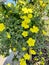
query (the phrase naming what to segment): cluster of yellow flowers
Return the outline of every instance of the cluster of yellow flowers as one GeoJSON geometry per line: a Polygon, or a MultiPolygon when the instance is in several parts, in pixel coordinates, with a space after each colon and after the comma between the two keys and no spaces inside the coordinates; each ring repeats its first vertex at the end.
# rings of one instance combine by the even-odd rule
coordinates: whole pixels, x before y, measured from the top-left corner
{"type": "MultiPolygon", "coordinates": [[[[29,54],[26,52],[23,56],[23,58],[20,58],[19,63],[20,61],[20,65],[27,65],[26,60],[31,60],[31,55],[36,55],[37,54],[36,50],[33,49],[35,48],[32,49],[33,46],[34,48],[36,41],[37,40],[31,37],[28,38],[27,37],[29,36],[29,33],[30,31],[33,35],[34,32],[35,34],[39,33],[40,30],[38,26],[34,25],[33,25],[31,28],[29,24],[31,23],[31,19],[33,18],[33,13],[32,15],[33,11],[33,8],[28,7],[24,6],[23,8],[22,6],[21,12],[24,12],[20,14],[22,14],[20,17],[22,20],[21,26],[23,29],[24,30],[21,35],[22,35],[23,38],[26,38],[28,39],[26,40],[26,44],[29,48],[29,54]],[[29,32],[27,31],[29,30],[29,32]]],[[[2,31],[6,30],[6,25],[5,27],[4,23],[0,23],[0,32],[4,32],[2,31]]],[[[45,7],[46,5],[46,3],[45,3],[41,0],[39,0],[40,6],[45,7]]],[[[11,39],[11,34],[8,32],[6,32],[6,37],[9,39],[11,39]]],[[[21,4],[26,5],[26,2],[21,0],[17,1],[21,4]]],[[[22,47],[22,51],[26,51],[28,49],[26,47],[22,47]]],[[[45,35],[46,35],[46,31],[44,30],[42,30],[42,34],[45,35]]],[[[17,50],[14,46],[13,51],[13,52],[17,52],[15,51],[17,50]]],[[[8,3],[7,6],[10,7],[11,7],[11,3],[8,3]]],[[[8,12],[11,13],[13,11],[11,10],[8,12]]],[[[42,55],[42,52],[38,53],[41,55],[42,55]]],[[[36,60],[38,60],[38,58],[33,58],[36,60]]],[[[44,63],[42,62],[40,63],[44,65],[44,63]]],[[[9,63],[6,65],[11,65],[9,63]]],[[[6,17],[8,18],[7,14],[6,17]]]]}
{"type": "Polygon", "coordinates": [[[29,24],[31,22],[30,18],[32,18],[32,14],[28,14],[27,16],[25,15],[20,17],[23,19],[21,26],[25,28],[26,29],[30,28],[29,27],[28,23],[29,24]]]}
{"type": "MultiPolygon", "coordinates": [[[[33,13],[33,9],[31,8],[26,7],[22,7],[23,16],[22,14],[20,17],[22,20],[21,26],[25,29],[26,29],[26,30],[22,32],[22,36],[25,37],[29,36],[29,34],[27,30],[29,27],[30,31],[30,32],[34,33],[38,33],[39,31],[39,27],[35,25],[33,25],[31,29],[29,26],[30,22],[31,24],[31,19],[33,18],[33,14],[31,13],[33,13]]],[[[23,58],[19,59],[22,61],[20,61],[20,65],[26,65],[26,62],[25,60],[30,60],[31,59],[31,55],[36,55],[36,51],[34,49],[30,48],[29,50],[29,54],[27,53],[24,54],[23,58]],[[25,63],[23,63],[24,61],[25,63]]],[[[30,37],[26,42],[27,43],[29,47],[31,47],[35,46],[36,40],[30,37]]],[[[43,29],[42,31],[42,34],[45,35],[46,35],[46,33],[43,29]]],[[[24,47],[23,46],[22,50],[25,51],[28,49],[24,47]]],[[[40,1],[40,6],[41,4],[41,0],[40,1]]],[[[45,6],[42,2],[44,8],[44,6],[45,6]]],[[[42,52],[39,53],[42,54],[42,52]]],[[[37,60],[38,60],[38,59],[37,58],[37,60]]]]}

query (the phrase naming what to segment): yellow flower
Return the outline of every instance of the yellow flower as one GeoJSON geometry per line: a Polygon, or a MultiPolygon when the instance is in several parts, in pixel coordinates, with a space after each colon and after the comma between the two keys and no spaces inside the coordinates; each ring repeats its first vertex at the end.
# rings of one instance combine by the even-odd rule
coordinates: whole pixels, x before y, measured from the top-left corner
{"type": "Polygon", "coordinates": [[[20,65],[27,65],[25,60],[22,58],[20,60],[20,65]]]}
{"type": "Polygon", "coordinates": [[[32,9],[30,8],[28,8],[28,12],[31,13],[32,13],[32,9]]]}
{"type": "Polygon", "coordinates": [[[42,30],[42,34],[45,35],[46,35],[46,31],[44,30],[42,30]]]}
{"type": "Polygon", "coordinates": [[[16,48],[13,48],[13,51],[16,52],[16,48]]]}
{"type": "Polygon", "coordinates": [[[27,53],[23,56],[25,60],[30,60],[31,58],[31,56],[27,53]]]}
{"type": "Polygon", "coordinates": [[[39,29],[37,26],[33,26],[33,28],[30,28],[30,31],[33,33],[38,33],[39,29]]]}
{"type": "Polygon", "coordinates": [[[9,65],[10,65],[10,63],[6,64],[9,65]]]}
{"type": "Polygon", "coordinates": [[[35,44],[35,39],[30,38],[27,40],[27,44],[30,46],[34,46],[35,44]]]}
{"type": "Polygon", "coordinates": [[[30,54],[36,55],[36,51],[31,49],[29,50],[30,54]]]}
{"type": "Polygon", "coordinates": [[[22,50],[25,51],[27,49],[24,47],[22,47],[22,50]]]}
{"type": "Polygon", "coordinates": [[[25,28],[26,29],[30,28],[29,27],[29,26],[26,22],[22,22],[21,26],[25,28]]]}
{"type": "Polygon", "coordinates": [[[22,7],[22,11],[25,13],[28,13],[28,9],[25,7],[23,9],[22,7]]]}
{"type": "Polygon", "coordinates": [[[25,13],[32,13],[32,9],[30,8],[25,7],[21,9],[23,10],[22,11],[25,13]]]}
{"type": "Polygon", "coordinates": [[[7,38],[9,38],[10,40],[11,36],[10,33],[7,32],[7,38]]]}
{"type": "Polygon", "coordinates": [[[11,7],[11,3],[8,3],[7,6],[10,7],[11,7]]]}
{"type": "MultiPolygon", "coordinates": [[[[25,20],[22,22],[30,23],[30,21],[29,17],[25,16],[21,16],[20,18],[25,20]]],[[[31,18],[31,17],[30,16],[30,18],[31,18]]]]}
{"type": "Polygon", "coordinates": [[[28,14],[28,18],[32,18],[32,14],[28,14]]]}
{"type": "Polygon", "coordinates": [[[27,31],[23,31],[22,36],[24,37],[28,36],[28,32],[27,31]]]}
{"type": "Polygon", "coordinates": [[[0,32],[1,32],[5,29],[5,25],[2,23],[0,23],[0,32]]]}

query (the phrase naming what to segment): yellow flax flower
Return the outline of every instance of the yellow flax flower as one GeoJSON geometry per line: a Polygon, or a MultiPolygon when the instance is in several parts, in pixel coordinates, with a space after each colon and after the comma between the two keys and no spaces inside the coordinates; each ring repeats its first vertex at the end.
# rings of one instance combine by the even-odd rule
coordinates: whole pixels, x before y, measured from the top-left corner
{"type": "Polygon", "coordinates": [[[28,13],[28,11],[27,7],[23,7],[25,8],[22,8],[22,10],[24,13],[28,13]]]}
{"type": "Polygon", "coordinates": [[[25,60],[24,59],[20,59],[20,65],[27,65],[25,60]]]}
{"type": "Polygon", "coordinates": [[[35,44],[35,39],[30,38],[27,40],[27,44],[30,46],[34,46],[35,44]]]}
{"type": "Polygon", "coordinates": [[[11,3],[8,3],[7,6],[10,7],[11,7],[11,3]]]}
{"type": "Polygon", "coordinates": [[[28,12],[31,13],[33,12],[31,8],[28,8],[28,12]]]}
{"type": "Polygon", "coordinates": [[[26,22],[22,22],[21,26],[25,28],[26,29],[30,28],[29,27],[29,26],[26,22]]]}
{"type": "Polygon", "coordinates": [[[32,13],[32,9],[31,8],[23,7],[22,10],[25,14],[28,13],[32,13]]]}
{"type": "Polygon", "coordinates": [[[28,36],[28,32],[27,31],[23,31],[22,36],[24,37],[28,36]]]}
{"type": "Polygon", "coordinates": [[[23,55],[25,56],[23,56],[25,60],[30,60],[31,58],[31,54],[30,56],[27,52],[26,54],[23,55]]]}
{"type": "Polygon", "coordinates": [[[10,40],[11,36],[10,33],[7,32],[7,38],[9,38],[10,40]]]}
{"type": "Polygon", "coordinates": [[[0,32],[1,32],[5,29],[5,25],[2,23],[0,23],[0,32]]]}
{"type": "Polygon", "coordinates": [[[27,49],[24,47],[22,47],[22,50],[25,51],[27,49]]]}
{"type": "Polygon", "coordinates": [[[22,58],[20,60],[20,65],[27,65],[25,60],[22,58]]]}
{"type": "Polygon", "coordinates": [[[29,50],[30,54],[36,55],[36,51],[31,49],[29,50]]]}
{"type": "Polygon", "coordinates": [[[33,26],[33,28],[30,28],[30,31],[33,33],[38,33],[39,29],[37,26],[33,26]]]}
{"type": "Polygon", "coordinates": [[[46,35],[47,32],[44,30],[42,30],[42,34],[45,35],[46,35]]]}
{"type": "Polygon", "coordinates": [[[31,16],[29,14],[30,17],[24,16],[19,17],[22,19],[24,19],[24,21],[22,22],[30,23],[30,21],[31,16]]]}

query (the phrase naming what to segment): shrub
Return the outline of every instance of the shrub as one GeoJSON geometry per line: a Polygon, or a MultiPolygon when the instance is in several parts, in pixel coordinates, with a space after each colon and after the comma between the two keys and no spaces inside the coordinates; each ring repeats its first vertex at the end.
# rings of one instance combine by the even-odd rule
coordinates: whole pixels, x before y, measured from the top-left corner
{"type": "Polygon", "coordinates": [[[3,56],[8,56],[9,54],[9,50],[11,49],[14,53],[18,52],[14,58],[15,59],[20,62],[20,65],[27,65],[28,62],[30,65],[35,63],[39,61],[40,61],[40,64],[42,65],[46,64],[43,62],[45,62],[45,58],[44,54],[43,49],[46,49],[45,41],[46,37],[46,30],[44,28],[44,20],[42,18],[45,14],[46,13],[48,12],[48,5],[47,1],[37,0],[30,1],[26,0],[19,0],[15,3],[17,4],[10,3],[6,4],[2,3],[4,4],[1,4],[0,11],[0,54],[5,55],[3,56]],[[19,56],[21,57],[16,57],[19,56]]]}

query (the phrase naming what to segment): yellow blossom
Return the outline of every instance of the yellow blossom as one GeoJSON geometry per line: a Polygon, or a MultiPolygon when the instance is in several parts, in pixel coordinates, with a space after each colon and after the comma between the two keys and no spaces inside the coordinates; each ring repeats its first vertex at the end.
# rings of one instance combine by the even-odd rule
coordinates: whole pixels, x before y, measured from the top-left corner
{"type": "Polygon", "coordinates": [[[0,23],[0,32],[1,32],[5,29],[5,25],[2,23],[0,23]]]}
{"type": "Polygon", "coordinates": [[[30,46],[34,46],[35,44],[35,39],[30,38],[27,40],[27,44],[30,46]]]}
{"type": "Polygon", "coordinates": [[[24,37],[28,36],[28,32],[27,31],[23,31],[22,36],[24,37]]]}
{"type": "Polygon", "coordinates": [[[16,52],[16,48],[13,48],[13,51],[16,52]]]}
{"type": "Polygon", "coordinates": [[[30,8],[28,8],[28,12],[31,13],[32,13],[32,9],[30,8]]]}
{"type": "Polygon", "coordinates": [[[28,13],[28,9],[25,7],[23,9],[22,7],[22,11],[25,13],[28,13]]]}
{"type": "Polygon", "coordinates": [[[9,38],[10,40],[11,36],[10,33],[7,32],[7,38],[9,38]]]}
{"type": "Polygon", "coordinates": [[[29,50],[30,54],[36,55],[36,51],[31,49],[29,50]]]}
{"type": "Polygon", "coordinates": [[[22,11],[25,13],[32,13],[32,9],[30,8],[25,7],[21,9],[23,10],[22,11]]]}
{"type": "Polygon", "coordinates": [[[8,3],[7,6],[10,7],[11,7],[11,3],[8,3]]]}
{"type": "Polygon", "coordinates": [[[29,27],[29,26],[26,22],[22,22],[21,26],[25,28],[26,29],[30,28],[29,27]]]}
{"type": "Polygon", "coordinates": [[[42,30],[42,34],[45,35],[46,35],[46,31],[44,30],[42,30]]]}
{"type": "Polygon", "coordinates": [[[27,53],[23,56],[25,60],[30,60],[31,58],[31,56],[27,53]]]}
{"type": "Polygon", "coordinates": [[[30,31],[33,33],[38,33],[39,29],[37,26],[33,26],[33,28],[30,28],[30,31]]]}
{"type": "MultiPolygon", "coordinates": [[[[30,23],[30,21],[29,17],[25,16],[21,16],[20,18],[25,20],[22,22],[30,23]]],[[[31,18],[31,17],[30,16],[30,18],[31,18]]]]}
{"type": "Polygon", "coordinates": [[[25,60],[22,58],[20,60],[20,65],[27,65],[25,60]]]}
{"type": "Polygon", "coordinates": [[[22,50],[25,51],[27,49],[24,47],[22,47],[22,50]]]}

